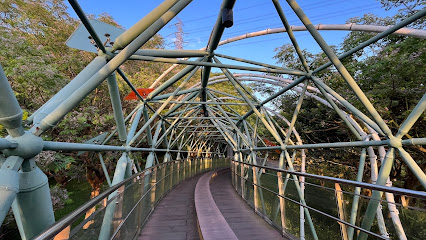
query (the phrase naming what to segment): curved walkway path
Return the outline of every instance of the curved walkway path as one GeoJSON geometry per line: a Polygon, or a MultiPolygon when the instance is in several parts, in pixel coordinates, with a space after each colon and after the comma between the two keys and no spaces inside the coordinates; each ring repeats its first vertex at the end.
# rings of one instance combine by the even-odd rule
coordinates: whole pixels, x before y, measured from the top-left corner
{"type": "Polygon", "coordinates": [[[258,215],[254,211],[240,196],[235,190],[232,185],[231,172],[228,170],[220,173],[210,182],[210,189],[217,206],[235,234],[240,239],[283,239],[279,232],[270,225],[258,215]]]}
{"type": "Polygon", "coordinates": [[[200,239],[198,234],[197,221],[194,202],[194,193],[195,187],[199,179],[204,174],[199,174],[190,179],[183,181],[168,193],[159,203],[143,228],[137,240],[164,240],[168,239],[179,240],[196,240],[200,239]]]}
{"type": "MultiPolygon", "coordinates": [[[[204,174],[200,174],[188,180],[182,182],[167,194],[156,207],[139,235],[138,240],[165,239],[187,240],[191,239],[200,239],[197,223],[197,215],[194,202],[195,189],[198,182],[208,177],[211,195],[210,194],[211,202],[215,203],[219,211],[216,210],[216,214],[221,214],[226,221],[224,224],[228,224],[227,228],[239,239],[283,239],[279,232],[277,231],[253,211],[246,203],[236,192],[232,186],[231,179],[231,175],[229,170],[224,170],[210,180],[210,178],[214,172],[209,172],[204,174]]],[[[201,215],[200,218],[208,216],[201,215]]],[[[205,195],[208,193],[203,193],[200,195],[205,195]]]]}

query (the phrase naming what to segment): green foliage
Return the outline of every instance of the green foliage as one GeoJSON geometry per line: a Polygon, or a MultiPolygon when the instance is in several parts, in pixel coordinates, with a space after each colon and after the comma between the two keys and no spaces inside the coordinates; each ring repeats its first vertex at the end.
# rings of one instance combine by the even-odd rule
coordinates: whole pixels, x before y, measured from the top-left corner
{"type": "Polygon", "coordinates": [[[50,164],[49,169],[55,173],[56,174],[62,171],[66,170],[70,168],[72,164],[76,162],[74,158],[70,156],[66,156],[61,154],[57,154],[56,157],[55,161],[50,164]]]}
{"type": "MultiPolygon", "coordinates": [[[[422,39],[395,35],[391,35],[369,46],[342,60],[343,63],[352,76],[393,132],[396,132],[426,91],[426,71],[424,67],[426,60],[426,42],[422,39]]],[[[305,143],[331,142],[350,141],[355,139],[335,111],[313,99],[305,97],[303,104],[296,123],[296,127],[305,143]]],[[[392,17],[383,18],[370,14],[348,20],[349,23],[381,25],[385,26],[397,23],[420,9],[425,4],[415,0],[405,1],[382,0],[383,5],[388,9],[395,7],[399,8],[398,14],[392,17]]],[[[316,75],[321,80],[363,112],[367,113],[363,106],[343,79],[334,68],[330,67],[316,75]]],[[[351,151],[336,150],[332,149],[328,151],[311,150],[308,155],[331,161],[336,161],[356,167],[358,154],[351,151]]],[[[285,67],[303,70],[302,65],[293,47],[288,44],[276,49],[276,60],[285,67]]],[[[355,32],[348,33],[341,45],[332,48],[338,55],[351,49],[375,35],[375,33],[355,32]]],[[[391,175],[394,180],[400,180],[404,187],[415,189],[418,185],[418,181],[412,181],[412,174],[398,156],[391,175]]],[[[299,97],[298,92],[288,92],[273,102],[276,108],[281,110],[283,115],[290,120],[299,97]]],[[[323,53],[313,54],[303,49],[304,55],[311,69],[315,69],[329,60],[323,53]]],[[[426,128],[425,119],[425,112],[405,137],[425,137],[426,128]]],[[[407,150],[419,164],[421,168],[426,167],[426,163],[422,160],[426,151],[420,147],[412,147],[407,150]]],[[[261,84],[255,88],[269,96],[276,89],[272,87],[266,89],[261,84]]],[[[426,26],[423,18],[408,27],[422,29],[426,26]]],[[[320,97],[325,98],[319,93],[311,93],[320,97]]],[[[349,109],[339,106],[345,111],[350,113],[349,109]]]]}
{"type": "Polygon", "coordinates": [[[53,207],[55,211],[63,208],[66,203],[66,201],[73,200],[69,199],[69,195],[66,189],[63,188],[59,185],[55,185],[50,187],[50,190],[52,202],[53,207]]]}

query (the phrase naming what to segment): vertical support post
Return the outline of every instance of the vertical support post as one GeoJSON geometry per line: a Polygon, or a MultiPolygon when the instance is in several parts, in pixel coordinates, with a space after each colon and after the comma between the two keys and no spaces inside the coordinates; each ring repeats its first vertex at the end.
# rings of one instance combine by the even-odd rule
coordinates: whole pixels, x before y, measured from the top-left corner
{"type": "MultiPolygon", "coordinates": [[[[361,227],[367,230],[370,230],[372,224],[376,213],[380,203],[382,196],[382,192],[374,190],[371,197],[367,208],[365,214],[361,227]]],[[[387,151],[384,161],[382,163],[376,184],[379,185],[385,185],[391,171],[394,160],[394,148],[392,148],[387,151]]],[[[367,233],[360,232],[357,239],[362,240],[367,239],[367,233]]]]}
{"type": "Polygon", "coordinates": [[[112,73],[112,74],[107,77],[107,80],[110,97],[114,114],[118,132],[120,142],[121,141],[126,141],[126,129],[125,124],[120,97],[115,72],[112,73]]]}
{"type": "MultiPolygon", "coordinates": [[[[335,183],[335,191],[336,199],[337,203],[338,213],[340,220],[345,221],[344,205],[343,201],[343,194],[339,184],[337,183],[335,183]]],[[[347,229],[345,224],[341,223],[339,223],[341,231],[342,240],[348,240],[347,229]]]]}
{"type": "MultiPolygon", "coordinates": [[[[353,201],[352,205],[350,218],[349,223],[354,224],[355,224],[358,208],[361,189],[360,187],[356,187],[355,190],[353,201]]],[[[358,168],[358,172],[357,176],[356,181],[361,182],[362,182],[362,178],[364,170],[366,154],[366,148],[362,149],[360,160],[358,168]]],[[[351,240],[353,239],[354,232],[354,228],[350,227],[348,227],[347,232],[348,239],[351,240]]],[[[372,166],[372,171],[376,170],[377,169],[372,166]]]]}
{"type": "Polygon", "coordinates": [[[154,207],[156,200],[156,185],[157,179],[156,181],[157,173],[157,167],[154,167],[152,171],[150,185],[151,183],[151,209],[154,209],[154,207]]]}
{"type": "MultiPolygon", "coordinates": [[[[112,201],[106,208],[101,228],[98,240],[105,240],[110,239],[115,212],[117,203],[115,202],[117,201],[112,201]]],[[[119,160],[118,159],[117,163],[112,183],[112,187],[113,186],[124,180],[128,163],[127,154],[128,153],[123,153],[119,160]]],[[[108,200],[112,199],[117,196],[118,193],[119,195],[119,190],[116,191],[109,195],[108,200]]]]}
{"type": "Polygon", "coordinates": [[[16,196],[15,200],[12,205],[12,208],[22,239],[30,239],[35,236],[54,223],[55,221],[48,182],[47,176],[37,167],[33,158],[25,160],[24,161],[21,166],[22,172],[19,172],[19,191],[16,196]]]}
{"type": "MultiPolygon", "coordinates": [[[[281,223],[283,234],[284,236],[286,227],[285,206],[285,199],[281,197],[277,197],[279,198],[281,217],[281,223]]],[[[285,196],[284,187],[283,176],[282,172],[277,172],[278,183],[279,193],[281,196],[285,196]]],[[[284,152],[281,152],[279,162],[280,164],[279,168],[284,169],[284,161],[285,155],[284,157],[284,152]]]]}
{"type": "Polygon", "coordinates": [[[0,171],[0,225],[2,224],[6,216],[9,211],[11,206],[14,201],[19,190],[19,175],[18,171],[24,159],[20,157],[14,156],[10,156],[2,163],[0,171]]]}
{"type": "MultiPolygon", "coordinates": [[[[302,206],[300,206],[300,239],[303,240],[305,239],[305,222],[304,207],[302,206]]],[[[303,148],[301,151],[302,158],[301,169],[302,174],[303,173],[305,173],[306,167],[306,158],[305,151],[303,148]]],[[[300,176],[300,186],[303,198],[305,195],[305,178],[304,176],[300,176]]]]}
{"type": "Polygon", "coordinates": [[[238,161],[238,163],[240,167],[240,171],[241,191],[241,195],[243,199],[245,199],[245,195],[244,191],[245,187],[244,170],[245,167],[242,160],[241,153],[242,152],[237,151],[235,154],[235,161],[238,161]]]}

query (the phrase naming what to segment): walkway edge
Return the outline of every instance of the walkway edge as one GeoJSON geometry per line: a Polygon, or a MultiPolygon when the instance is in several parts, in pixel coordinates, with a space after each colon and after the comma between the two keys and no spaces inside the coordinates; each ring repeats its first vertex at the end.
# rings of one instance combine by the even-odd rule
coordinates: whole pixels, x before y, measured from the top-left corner
{"type": "Polygon", "coordinates": [[[210,180],[216,176],[219,170],[215,170],[207,173],[202,176],[198,181],[196,185],[194,196],[195,205],[198,221],[199,228],[202,239],[207,240],[226,239],[233,240],[238,239],[218,208],[214,200],[210,190],[210,180]]]}

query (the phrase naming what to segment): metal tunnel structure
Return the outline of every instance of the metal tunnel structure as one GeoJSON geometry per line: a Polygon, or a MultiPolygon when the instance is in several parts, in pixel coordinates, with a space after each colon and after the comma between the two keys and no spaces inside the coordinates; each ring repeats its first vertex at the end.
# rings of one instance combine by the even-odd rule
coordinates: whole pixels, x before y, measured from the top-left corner
{"type": "Polygon", "coordinates": [[[246,34],[220,41],[224,32],[233,25],[233,7],[236,0],[224,0],[206,48],[197,50],[140,49],[140,48],[192,1],[188,0],[166,0],[130,28],[105,45],[95,27],[96,22],[87,18],[76,0],[68,0],[82,22],[82,29],[88,32],[98,49],[98,56],[59,92],[27,119],[30,129],[25,131],[22,122],[22,111],[3,71],[0,71],[0,124],[7,129],[9,136],[0,140],[0,149],[4,155],[0,171],[0,223],[12,207],[22,239],[51,239],[64,232],[71,239],[130,239],[137,235],[150,213],[165,194],[181,181],[198,173],[218,168],[229,167],[232,172],[232,183],[236,191],[264,218],[285,236],[303,239],[330,239],[318,234],[318,223],[322,221],[334,226],[342,239],[409,239],[399,215],[400,205],[395,203],[394,195],[403,195],[426,201],[426,192],[393,187],[389,176],[397,153],[426,189],[426,173],[404,148],[414,145],[426,145],[426,138],[405,138],[406,134],[423,114],[426,107],[426,95],[420,96],[420,100],[396,133],[392,131],[343,64],[341,60],[391,34],[397,34],[426,39],[426,32],[405,27],[426,15],[426,8],[393,26],[368,26],[352,24],[338,25],[314,25],[295,0],[286,1],[304,25],[296,27],[290,25],[278,0],[271,0],[284,27],[246,34]],[[104,168],[110,188],[63,219],[55,222],[46,175],[36,165],[34,157],[43,151],[119,151],[122,156],[117,160],[114,175],[110,177],[104,168]],[[84,143],[55,142],[43,140],[40,135],[56,126],[62,119],[105,80],[108,85],[117,128],[109,134],[102,134],[84,143]],[[243,39],[286,31],[303,66],[303,70],[290,69],[219,53],[221,45],[243,39]],[[355,141],[345,142],[304,143],[295,127],[305,97],[310,97],[337,113],[353,135],[355,141]],[[305,169],[309,156],[304,153],[308,149],[326,149],[330,148],[355,148],[360,154],[358,174],[356,180],[351,180],[307,173],[305,169]],[[175,64],[156,80],[147,96],[137,90],[120,66],[128,60],[150,61],[175,64]],[[378,34],[338,57],[320,35],[320,30],[370,31],[378,34]],[[328,62],[312,70],[298,44],[294,31],[307,31],[326,55],[328,62]],[[326,84],[317,74],[332,66],[338,72],[364,107],[359,109],[326,84]],[[315,187],[316,181],[324,181],[337,186],[329,191],[337,201],[330,203],[330,211],[318,210],[308,199],[307,187],[315,187]],[[289,92],[296,92],[300,97],[290,120],[264,105],[289,92]],[[140,104],[127,116],[123,115],[116,74],[120,76],[133,91],[140,104]],[[280,89],[262,102],[243,82],[257,82],[276,86],[280,89]],[[223,82],[230,83],[239,95],[233,95],[210,87],[223,82]],[[275,166],[268,165],[268,154],[270,150],[279,152],[279,165],[275,166]],[[277,144],[270,144],[257,129],[264,126],[277,144]],[[141,152],[149,153],[144,167],[133,158],[141,152]],[[187,83],[200,71],[199,83],[190,87],[187,83]],[[186,66],[171,78],[165,77],[180,65],[186,66]],[[245,106],[249,111],[239,114],[232,106],[245,106]],[[212,77],[211,68],[219,68],[223,74],[212,77]],[[363,168],[368,162],[371,166],[371,176],[366,175],[363,168]],[[369,198],[361,194],[363,188],[373,192],[369,198]],[[221,63],[221,59],[234,60],[235,65],[221,63]],[[118,139],[121,145],[109,145],[110,139],[118,139]],[[140,147],[141,140],[149,142],[150,148],[140,147]],[[94,212],[89,218],[81,219],[91,208],[94,212]],[[283,120],[287,125],[279,125],[275,118],[283,120]],[[390,215],[391,221],[385,221],[383,215],[390,215]],[[298,156],[301,160],[298,167],[294,161],[298,156]],[[373,184],[362,181],[371,177],[373,184]],[[273,179],[269,185],[264,183],[265,179],[273,179]],[[238,74],[231,70],[241,70],[238,74]]]}

